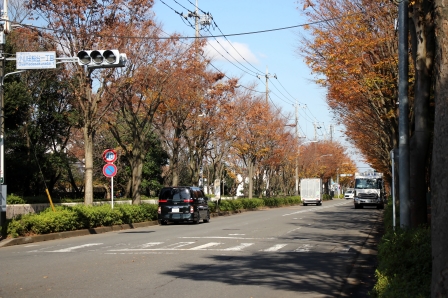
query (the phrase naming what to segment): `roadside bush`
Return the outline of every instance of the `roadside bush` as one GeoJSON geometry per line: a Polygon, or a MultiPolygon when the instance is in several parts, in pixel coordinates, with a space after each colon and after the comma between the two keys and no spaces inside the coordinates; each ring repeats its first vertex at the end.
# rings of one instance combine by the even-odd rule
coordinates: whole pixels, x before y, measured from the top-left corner
{"type": "Polygon", "coordinates": [[[157,220],[157,205],[146,204],[136,205],[117,205],[113,210],[109,204],[105,204],[98,206],[93,206],[77,205],[72,207],[66,206],[55,206],[56,213],[50,207],[38,214],[31,214],[20,216],[8,221],[6,230],[8,237],[15,237],[39,234],[44,234],[105,226],[117,225],[125,223],[129,224],[139,222],[157,220]]]}
{"type": "Polygon", "coordinates": [[[22,197],[12,194],[8,195],[7,196],[7,200],[6,198],[7,204],[26,204],[25,200],[22,197]]]}
{"type": "Polygon", "coordinates": [[[293,196],[291,197],[285,197],[267,198],[263,198],[264,204],[265,206],[270,207],[278,207],[292,205],[299,204],[301,203],[301,199],[300,196],[293,196]]]}
{"type": "Polygon", "coordinates": [[[254,198],[252,199],[241,199],[241,204],[242,202],[243,209],[255,209],[261,207],[262,207],[265,205],[263,199],[254,198]]]}
{"type": "Polygon", "coordinates": [[[52,233],[58,232],[75,230],[79,228],[76,214],[70,210],[62,207],[56,207],[56,213],[50,208],[38,214],[30,214],[19,217],[9,222],[7,228],[7,232],[9,236],[13,237],[52,233]]]}
{"type": "Polygon", "coordinates": [[[136,205],[121,204],[117,205],[117,209],[120,213],[121,221],[126,224],[129,224],[138,222],[142,222],[150,220],[156,220],[157,218],[153,218],[153,214],[157,214],[157,205],[146,204],[136,205]]]}
{"type": "Polygon", "coordinates": [[[430,227],[423,226],[415,229],[402,229],[397,226],[394,232],[392,224],[392,205],[388,204],[386,208],[384,217],[385,232],[378,246],[378,266],[375,273],[377,281],[371,293],[371,297],[430,297],[431,272],[432,268],[431,251],[431,234],[430,227]]]}
{"type": "Polygon", "coordinates": [[[332,196],[328,194],[323,194],[322,197],[323,202],[324,201],[328,200],[332,200],[332,196]]]}

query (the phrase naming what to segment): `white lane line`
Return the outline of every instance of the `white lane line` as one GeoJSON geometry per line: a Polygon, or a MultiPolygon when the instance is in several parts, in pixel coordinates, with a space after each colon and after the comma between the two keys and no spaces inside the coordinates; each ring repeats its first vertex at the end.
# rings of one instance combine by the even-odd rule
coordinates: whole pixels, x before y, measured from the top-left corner
{"type": "Polygon", "coordinates": [[[78,246],[71,247],[63,249],[51,251],[48,252],[72,252],[74,250],[87,247],[99,245],[101,245],[104,243],[89,243],[91,244],[86,244],[78,246]]]}
{"type": "Polygon", "coordinates": [[[297,230],[301,229],[301,227],[294,229],[287,232],[286,234],[293,232],[297,230]]]}
{"type": "Polygon", "coordinates": [[[230,236],[245,236],[245,234],[227,234],[230,236]]]}
{"type": "Polygon", "coordinates": [[[276,245],[275,245],[271,247],[264,250],[259,250],[261,251],[268,252],[272,252],[277,251],[286,246],[288,244],[278,244],[276,245]]]}
{"type": "Polygon", "coordinates": [[[209,243],[195,247],[188,249],[191,250],[204,250],[210,247],[216,246],[221,244],[223,243],[215,242],[211,242],[209,243]]]}
{"type": "Polygon", "coordinates": [[[223,251],[240,251],[247,247],[248,247],[254,244],[255,243],[241,243],[241,244],[237,246],[224,249],[221,250],[223,251]]]}

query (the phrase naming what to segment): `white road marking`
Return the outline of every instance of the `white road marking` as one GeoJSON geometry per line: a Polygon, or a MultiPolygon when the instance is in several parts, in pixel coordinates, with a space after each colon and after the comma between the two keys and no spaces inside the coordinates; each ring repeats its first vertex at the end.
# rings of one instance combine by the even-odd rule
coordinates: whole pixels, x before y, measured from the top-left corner
{"type": "Polygon", "coordinates": [[[221,244],[223,243],[215,242],[211,242],[209,243],[195,247],[188,249],[191,250],[204,250],[210,247],[216,246],[221,244]]]}
{"type": "Polygon", "coordinates": [[[277,238],[255,238],[235,237],[217,236],[209,236],[205,237],[180,237],[178,238],[185,239],[223,239],[231,239],[248,240],[274,240],[277,238]]]}
{"type": "Polygon", "coordinates": [[[104,244],[102,243],[89,243],[91,244],[87,244],[71,247],[67,248],[58,250],[50,251],[48,252],[72,252],[74,250],[81,248],[93,246],[100,245],[104,244]]]}
{"type": "Polygon", "coordinates": [[[248,247],[254,244],[255,243],[241,243],[241,244],[237,246],[224,249],[221,250],[225,251],[240,251],[247,247],[248,247]]]}
{"type": "Polygon", "coordinates": [[[293,251],[295,252],[309,252],[311,247],[312,247],[312,246],[308,244],[305,244],[303,245],[298,248],[293,251]]]}
{"type": "Polygon", "coordinates": [[[288,244],[278,244],[276,245],[275,245],[269,248],[264,250],[259,250],[261,251],[268,252],[272,252],[277,251],[286,246],[288,244]]]}
{"type": "Polygon", "coordinates": [[[286,234],[293,232],[297,230],[301,229],[301,227],[294,229],[287,232],[286,234]]]}
{"type": "Polygon", "coordinates": [[[227,234],[230,236],[245,236],[245,234],[227,234]]]}
{"type": "Polygon", "coordinates": [[[151,242],[149,243],[143,244],[139,247],[143,248],[146,248],[158,245],[163,244],[163,242],[151,242]]]}
{"type": "Polygon", "coordinates": [[[178,242],[180,243],[176,243],[168,245],[164,247],[160,248],[160,250],[173,250],[189,245],[196,243],[194,242],[178,242]]]}

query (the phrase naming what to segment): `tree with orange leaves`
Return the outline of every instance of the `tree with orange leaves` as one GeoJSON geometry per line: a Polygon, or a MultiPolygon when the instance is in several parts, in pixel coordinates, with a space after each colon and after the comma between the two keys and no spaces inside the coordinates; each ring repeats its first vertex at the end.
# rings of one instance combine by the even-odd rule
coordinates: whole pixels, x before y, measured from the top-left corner
{"type": "Polygon", "coordinates": [[[389,152],[397,145],[398,120],[396,111],[397,97],[397,41],[393,25],[396,17],[396,8],[393,4],[382,1],[364,1],[338,0],[325,1],[315,0],[306,2],[314,4],[308,5],[305,11],[310,20],[317,24],[307,27],[314,39],[302,38],[303,44],[300,48],[300,54],[305,56],[306,61],[315,73],[321,74],[325,78],[319,78],[318,82],[328,89],[327,102],[337,117],[346,127],[346,134],[351,142],[359,149],[368,162],[376,169],[382,172],[390,179],[390,163],[389,152]]]}
{"type": "MultiPolygon", "coordinates": [[[[150,10],[153,4],[152,0],[109,0],[101,1],[79,0],[56,0],[52,1],[33,1],[31,4],[37,16],[43,20],[53,32],[53,36],[62,52],[69,57],[74,57],[79,50],[107,49],[115,48],[125,52],[126,46],[130,33],[140,26],[145,27],[147,23],[152,23],[150,10]]],[[[103,109],[99,111],[99,104],[103,99],[103,95],[110,86],[108,83],[115,73],[114,69],[100,70],[93,70],[74,65],[73,67],[67,66],[64,73],[66,76],[76,100],[73,104],[79,109],[84,136],[85,162],[85,204],[90,205],[93,201],[93,141],[95,132],[107,108],[112,102],[105,105],[103,109]],[[98,84],[92,84],[96,78],[98,84]],[[95,88],[93,93],[91,87],[95,88]]]]}
{"type": "Polygon", "coordinates": [[[342,173],[354,174],[356,167],[354,163],[350,158],[346,152],[346,150],[342,145],[337,142],[331,141],[321,141],[300,146],[299,169],[299,176],[302,178],[314,178],[312,177],[321,178],[324,182],[328,182],[325,185],[328,194],[328,183],[332,179],[337,180],[339,174],[342,173]]]}

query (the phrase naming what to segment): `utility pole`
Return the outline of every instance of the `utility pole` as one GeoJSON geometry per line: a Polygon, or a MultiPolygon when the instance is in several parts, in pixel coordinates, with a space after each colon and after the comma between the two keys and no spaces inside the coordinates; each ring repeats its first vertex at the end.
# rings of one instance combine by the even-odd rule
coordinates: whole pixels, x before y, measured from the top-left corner
{"type": "Polygon", "coordinates": [[[6,185],[2,184],[4,183],[4,102],[3,85],[4,81],[5,65],[4,46],[6,42],[6,35],[9,31],[10,25],[8,15],[8,4],[7,0],[3,0],[3,9],[2,14],[3,24],[1,24],[0,33],[0,198],[1,202],[0,209],[0,225],[3,226],[6,221],[6,198],[7,196],[6,185]]]}
{"type": "Polygon", "coordinates": [[[333,142],[333,136],[334,128],[332,124],[330,124],[330,142],[333,142]]]}
{"type": "MultiPolygon", "coordinates": [[[[276,80],[277,78],[276,74],[272,75],[268,73],[268,67],[266,67],[266,72],[265,76],[266,80],[265,86],[266,84],[266,104],[268,104],[269,100],[269,94],[268,96],[269,91],[268,84],[268,80],[270,77],[274,77],[276,80]]],[[[257,78],[261,79],[261,75],[257,75],[257,78]]]]}
{"type": "Polygon", "coordinates": [[[296,99],[295,110],[295,125],[296,143],[297,150],[296,150],[295,169],[295,195],[298,196],[299,192],[298,193],[299,186],[298,167],[299,143],[298,122],[298,106],[297,101],[296,99]]]}
{"type": "Polygon", "coordinates": [[[407,229],[410,225],[410,201],[409,197],[410,181],[409,141],[409,112],[408,89],[409,56],[408,47],[408,35],[409,31],[408,26],[408,10],[409,0],[401,0],[399,4],[398,21],[398,33],[399,37],[398,42],[398,54],[399,58],[398,65],[398,86],[399,108],[399,162],[398,166],[399,170],[399,189],[400,211],[400,226],[407,229]]]}

